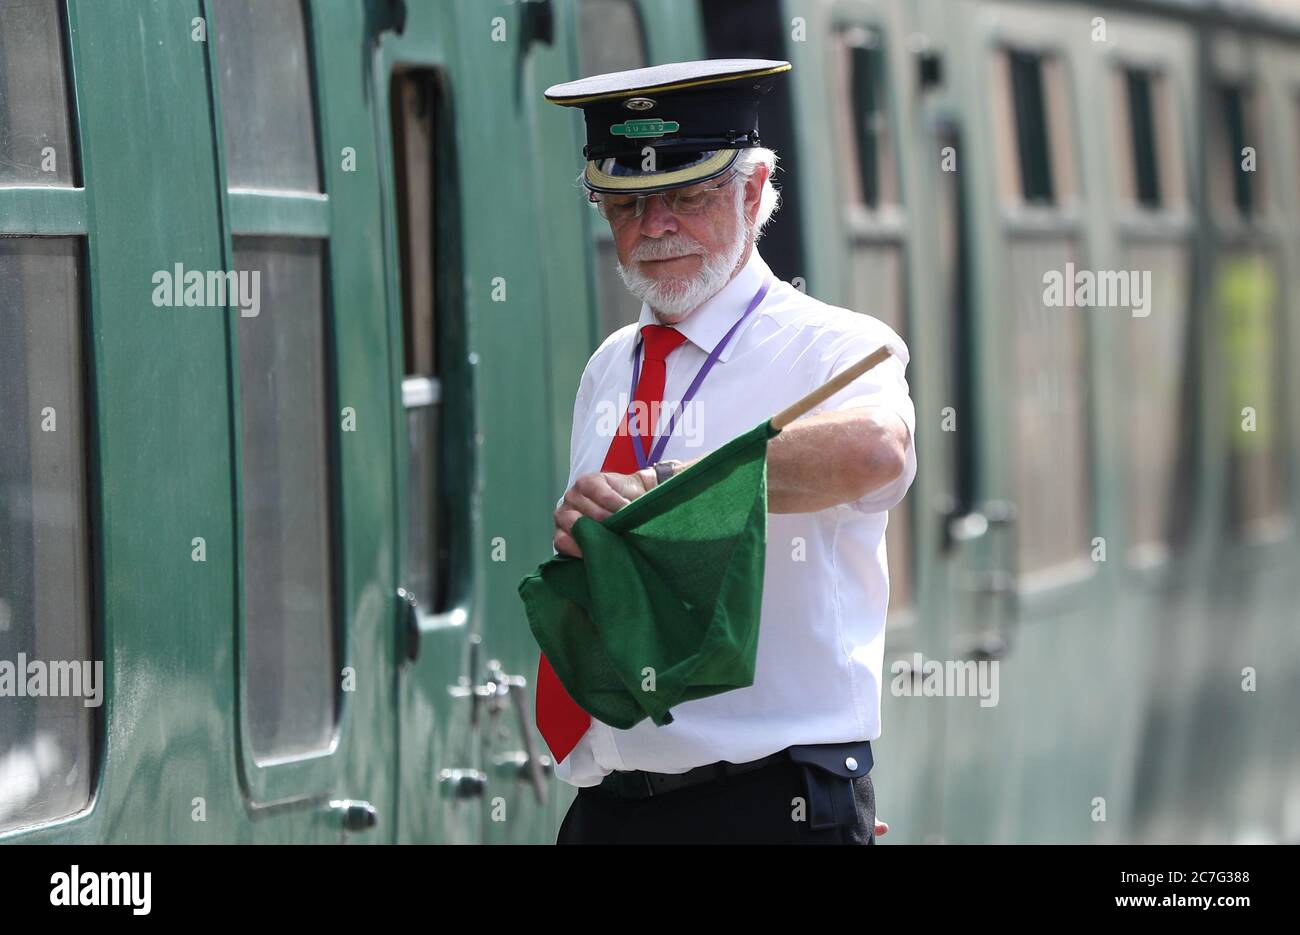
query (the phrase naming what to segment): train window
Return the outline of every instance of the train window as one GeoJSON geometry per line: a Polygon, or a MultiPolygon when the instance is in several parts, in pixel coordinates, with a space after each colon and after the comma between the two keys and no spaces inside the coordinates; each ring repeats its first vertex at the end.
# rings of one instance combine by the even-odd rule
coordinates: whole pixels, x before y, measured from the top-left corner
{"type": "Polygon", "coordinates": [[[1229,478],[1231,486],[1231,510],[1237,532],[1249,539],[1268,539],[1285,530],[1288,514],[1286,400],[1283,392],[1287,341],[1278,307],[1279,291],[1275,262],[1265,251],[1245,251],[1224,255],[1218,268],[1217,299],[1221,316],[1222,344],[1227,356],[1229,478]]]}
{"type": "Polygon", "coordinates": [[[647,64],[644,29],[635,0],[580,0],[578,7],[579,53],[581,76],[589,76],[643,67],[647,64]]]}
{"type": "Polygon", "coordinates": [[[1070,109],[1064,62],[1054,54],[1008,49],[997,58],[993,72],[993,115],[1003,157],[1002,188],[1007,200],[1027,205],[1050,206],[1068,203],[1074,194],[1074,145],[1070,123],[1070,109]]]}
{"type": "Polygon", "coordinates": [[[850,203],[862,205],[872,211],[884,204],[897,204],[898,196],[889,130],[884,45],[883,37],[879,31],[854,26],[839,30],[832,48],[837,75],[833,84],[844,173],[844,182],[850,203]]]}
{"type": "Polygon", "coordinates": [[[235,267],[260,276],[260,310],[256,316],[238,317],[238,366],[241,451],[243,584],[246,680],[251,746],[259,762],[316,751],[329,746],[335,720],[336,653],[332,565],[331,402],[329,397],[324,242],[275,237],[235,237],[235,267]]]}
{"type": "Polygon", "coordinates": [[[450,549],[447,533],[447,510],[442,488],[445,447],[442,443],[443,411],[440,348],[443,337],[436,298],[440,279],[437,261],[440,248],[435,223],[439,206],[437,160],[439,96],[433,73],[424,69],[393,74],[390,96],[400,251],[404,352],[403,404],[406,412],[408,452],[405,567],[404,587],[416,597],[423,609],[435,613],[447,609],[450,549]]]}
{"type": "Polygon", "coordinates": [[[0,440],[0,664],[0,684],[5,690],[0,698],[0,831],[68,815],[81,809],[90,799],[95,704],[86,704],[103,691],[101,666],[97,674],[92,657],[86,475],[86,432],[82,400],[85,370],[82,354],[82,251],[79,239],[55,237],[0,237],[0,440]],[[15,695],[16,678],[27,687],[34,662],[42,665],[47,690],[59,671],[60,685],[80,686],[80,692],[15,695]]]}
{"type": "Polygon", "coordinates": [[[1153,107],[1153,88],[1154,76],[1146,69],[1131,68],[1125,70],[1128,98],[1129,125],[1136,202],[1145,207],[1155,209],[1161,207],[1161,194],[1156,131],[1153,107]]]}
{"type": "Polygon", "coordinates": [[[1014,51],[1009,53],[1009,59],[1022,197],[1028,203],[1053,203],[1054,191],[1051,169],[1051,156],[1044,99],[1042,68],[1042,57],[1036,54],[1014,51]]]}
{"type": "Polygon", "coordinates": [[[210,7],[214,29],[222,104],[224,155],[230,188],[319,192],[321,188],[317,152],[317,132],[313,104],[307,20],[302,0],[211,0],[210,7]]]}
{"type": "Polygon", "coordinates": [[[1259,167],[1256,150],[1259,144],[1254,109],[1254,96],[1250,89],[1240,84],[1224,84],[1219,87],[1220,150],[1217,160],[1220,170],[1214,173],[1216,200],[1220,209],[1234,209],[1240,218],[1249,219],[1260,205],[1257,174],[1259,167]]]}
{"type": "Polygon", "coordinates": [[[70,121],[62,39],[61,4],[58,0],[0,0],[0,131],[0,186],[72,186],[74,182],[74,161],[70,146],[70,121]]]}
{"type": "Polygon", "coordinates": [[[1169,76],[1154,67],[1123,67],[1114,72],[1112,105],[1115,115],[1116,159],[1120,193],[1125,203],[1149,211],[1181,210],[1186,204],[1184,162],[1176,108],[1173,101],[1169,76]]]}

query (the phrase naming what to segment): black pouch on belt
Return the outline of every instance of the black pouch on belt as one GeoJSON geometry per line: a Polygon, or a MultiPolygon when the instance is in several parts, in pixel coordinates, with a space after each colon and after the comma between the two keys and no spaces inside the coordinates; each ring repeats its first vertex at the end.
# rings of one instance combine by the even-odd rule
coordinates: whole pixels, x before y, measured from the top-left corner
{"type": "Polygon", "coordinates": [[[853,780],[867,774],[874,765],[869,741],[843,743],[793,746],[788,749],[790,759],[799,765],[803,774],[810,826],[814,831],[852,824],[857,816],[853,780]]]}

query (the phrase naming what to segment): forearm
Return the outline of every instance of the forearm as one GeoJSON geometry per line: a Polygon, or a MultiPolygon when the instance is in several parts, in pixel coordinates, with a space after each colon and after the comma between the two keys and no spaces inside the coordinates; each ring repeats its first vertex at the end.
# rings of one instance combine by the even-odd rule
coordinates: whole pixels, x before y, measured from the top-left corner
{"type": "Polygon", "coordinates": [[[770,442],[768,457],[768,500],[770,513],[791,513],[812,512],[852,501],[896,479],[904,471],[909,434],[907,427],[897,415],[885,408],[872,406],[824,413],[794,421],[770,442]]]}
{"type": "MultiPolygon", "coordinates": [[[[896,479],[905,468],[909,431],[905,423],[891,410],[875,406],[833,411],[800,419],[785,428],[768,446],[768,509],[771,514],[814,512],[854,500],[896,479]]],[[[579,476],[555,512],[555,550],[581,558],[581,552],[571,534],[572,525],[580,515],[601,521],[659,483],[653,466],[634,473],[598,472],[579,476]]],[[[695,462],[677,462],[676,472],[695,462]]]]}
{"type": "Polygon", "coordinates": [[[797,420],[772,439],[768,448],[768,510],[776,514],[813,512],[855,500],[897,478],[904,470],[909,433],[903,421],[890,410],[874,406],[827,412],[797,420]]]}

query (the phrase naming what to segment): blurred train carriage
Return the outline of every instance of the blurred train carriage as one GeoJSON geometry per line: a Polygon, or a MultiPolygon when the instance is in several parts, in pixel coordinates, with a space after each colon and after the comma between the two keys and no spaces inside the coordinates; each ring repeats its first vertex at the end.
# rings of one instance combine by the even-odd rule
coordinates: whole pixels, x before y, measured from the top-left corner
{"type": "Polygon", "coordinates": [[[1290,366],[1300,348],[1300,16],[1296,3],[930,0],[459,0],[0,0],[0,661],[103,659],[103,706],[74,697],[0,697],[0,839],[22,841],[550,841],[568,800],[530,726],[535,652],[514,588],[549,548],[553,502],[566,477],[572,395],[590,349],[639,310],[620,284],[608,231],[576,187],[579,117],[543,103],[542,88],[579,75],[700,57],[762,56],[794,62],[762,128],[787,200],[760,245],[773,269],[824,300],[883,318],[909,340],[921,473],[888,527],[892,587],[877,792],[894,841],[1300,840],[1300,544],[1300,410],[1290,366]],[[1145,308],[1047,308],[1043,275],[1072,270],[1150,271],[1145,308]],[[259,273],[259,304],[156,301],[157,276],[223,270],[259,273]],[[927,661],[1000,659],[997,702],[924,696],[927,661]]]}

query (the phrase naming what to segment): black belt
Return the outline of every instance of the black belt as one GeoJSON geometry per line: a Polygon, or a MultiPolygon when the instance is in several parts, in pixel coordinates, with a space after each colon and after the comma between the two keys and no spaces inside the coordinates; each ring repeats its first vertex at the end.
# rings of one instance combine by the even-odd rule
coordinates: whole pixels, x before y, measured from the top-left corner
{"type": "Polygon", "coordinates": [[[599,785],[602,792],[623,800],[639,800],[742,774],[783,762],[794,762],[802,766],[815,765],[849,780],[868,773],[873,764],[869,740],[849,743],[793,746],[759,759],[742,763],[718,762],[694,768],[682,773],[660,773],[636,770],[610,772],[599,785]]]}

